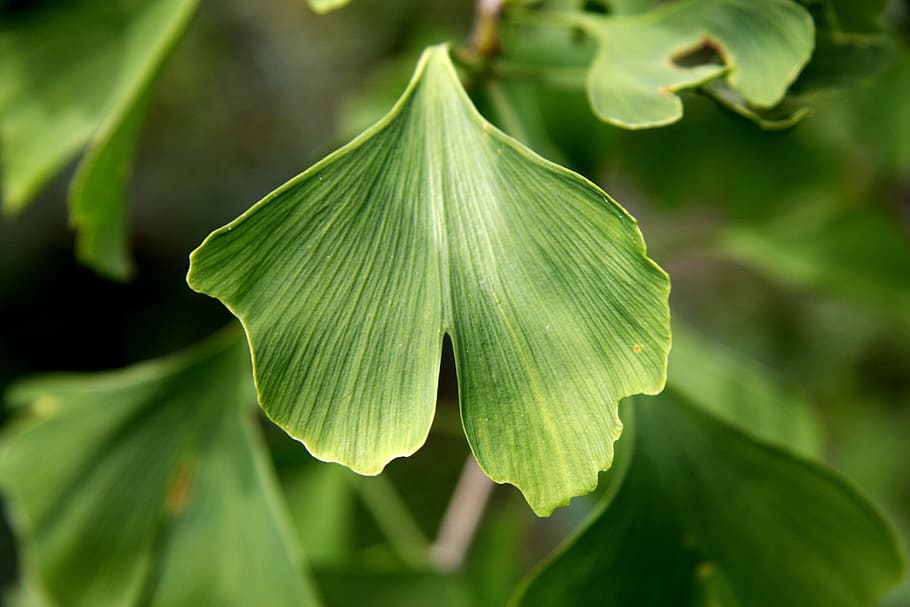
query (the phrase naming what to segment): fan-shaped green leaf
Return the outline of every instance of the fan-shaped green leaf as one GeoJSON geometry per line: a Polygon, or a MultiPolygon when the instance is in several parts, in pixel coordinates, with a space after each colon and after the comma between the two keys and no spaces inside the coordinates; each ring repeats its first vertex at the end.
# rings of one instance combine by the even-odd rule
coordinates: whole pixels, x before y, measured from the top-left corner
{"type": "Polygon", "coordinates": [[[10,499],[15,525],[23,543],[26,570],[57,604],[70,606],[123,605],[306,605],[316,603],[292,539],[250,408],[252,399],[248,355],[235,332],[176,356],[109,373],[38,378],[18,385],[11,393],[12,401],[28,406],[28,416],[5,437],[0,455],[0,486],[10,499]]]}
{"type": "Polygon", "coordinates": [[[668,391],[658,398],[634,400],[634,455],[621,489],[567,548],[533,577],[516,602],[524,607],[560,604],[624,607],[704,606],[851,607],[870,605],[901,578],[902,560],[893,533],[872,506],[834,473],[756,441],[703,413],[668,391]]]}
{"type": "Polygon", "coordinates": [[[199,0],[126,0],[122,1],[86,0],[78,2],[50,3],[35,2],[5,16],[0,26],[0,163],[3,174],[3,206],[7,212],[20,212],[38,190],[88,142],[92,143],[71,190],[72,223],[77,229],[78,258],[105,275],[124,279],[132,270],[126,245],[126,226],[123,196],[131,157],[151,83],[195,10],[199,0]]]}
{"type": "Polygon", "coordinates": [[[769,108],[778,104],[812,54],[814,29],[810,15],[792,0],[772,0],[756,3],[751,0],[682,0],[661,6],[649,12],[635,15],[609,15],[577,14],[571,18],[598,42],[599,50],[588,74],[588,93],[595,113],[603,120],[627,128],[648,128],[676,122],[682,115],[682,103],[676,93],[681,90],[699,86],[725,74],[729,86],[756,108],[769,108]],[[718,57],[695,58],[695,65],[685,65],[684,57],[701,50],[718,57]]]}
{"type": "Polygon", "coordinates": [[[424,442],[432,421],[443,336],[448,333],[455,349],[463,425],[479,464],[492,479],[518,485],[536,512],[545,514],[596,485],[597,472],[610,466],[613,443],[622,430],[615,403],[625,395],[662,389],[669,341],[668,278],[647,256],[635,220],[590,182],[537,156],[487,123],[476,111],[462,88],[444,47],[426,50],[407,91],[389,115],[354,141],[275,191],[232,223],[212,233],[192,256],[188,282],[194,289],[220,298],[244,324],[251,346],[260,401],[267,414],[319,458],[341,462],[364,474],[377,474],[390,459],[412,453],[424,442]]]}

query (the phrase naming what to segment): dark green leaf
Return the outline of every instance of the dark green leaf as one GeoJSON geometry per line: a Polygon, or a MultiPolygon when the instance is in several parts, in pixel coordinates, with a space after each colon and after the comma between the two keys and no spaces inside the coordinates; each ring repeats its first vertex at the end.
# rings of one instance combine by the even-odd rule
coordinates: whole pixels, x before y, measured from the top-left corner
{"type": "Polygon", "coordinates": [[[328,607],[347,607],[361,605],[372,607],[425,607],[430,604],[436,607],[473,607],[469,593],[463,581],[456,577],[432,572],[398,571],[381,571],[341,569],[318,571],[317,578],[320,585],[324,590],[328,607]]]}
{"type": "Polygon", "coordinates": [[[78,260],[110,278],[122,279],[131,275],[134,270],[129,250],[126,199],[126,186],[131,167],[132,151],[139,136],[149,94],[146,90],[142,100],[135,102],[122,119],[106,137],[96,137],[93,141],[71,182],[70,191],[70,223],[76,230],[76,252],[78,260]]]}
{"type": "Polygon", "coordinates": [[[71,191],[72,223],[79,231],[77,243],[79,259],[110,277],[126,278],[131,268],[125,245],[126,226],[123,196],[131,157],[151,83],[194,12],[199,0],[126,0],[118,2],[87,0],[78,2],[38,3],[19,9],[0,23],[0,140],[0,168],[3,174],[3,205],[6,212],[18,213],[47,181],[91,141],[90,148],[71,191]]]}
{"type": "Polygon", "coordinates": [[[252,415],[248,356],[236,333],[220,337],[183,354],[110,373],[39,378],[19,384],[11,393],[12,402],[24,407],[25,418],[4,439],[0,459],[0,485],[10,500],[16,528],[23,544],[26,572],[58,605],[79,606],[150,604],[155,605],[307,605],[317,603],[306,577],[252,415]]]}
{"type": "Polygon", "coordinates": [[[830,89],[845,88],[874,78],[880,75],[893,64],[896,56],[893,42],[885,34],[845,34],[819,29],[816,38],[816,49],[811,60],[792,87],[791,92],[796,95],[802,95],[830,89]]]}
{"type": "Polygon", "coordinates": [[[804,5],[818,15],[818,20],[823,21],[828,28],[843,32],[870,33],[881,31],[880,19],[888,4],[888,0],[800,0],[804,5]]]}
{"type": "Polygon", "coordinates": [[[835,88],[843,88],[867,80],[880,74],[895,61],[895,46],[879,22],[888,0],[871,0],[860,2],[853,0],[802,0],[803,4],[810,10],[816,23],[816,47],[811,60],[792,88],[793,93],[799,95],[835,88]]]}
{"type": "Polygon", "coordinates": [[[710,341],[678,322],[673,323],[673,348],[670,359],[668,386],[675,392],[688,398],[692,403],[713,414],[745,433],[810,456],[818,455],[821,448],[821,438],[810,405],[801,398],[796,390],[780,384],[769,370],[731,348],[710,341]]]}
{"type": "Polygon", "coordinates": [[[905,322],[910,316],[910,241],[905,229],[893,216],[873,208],[831,209],[826,200],[814,200],[804,195],[801,199],[802,207],[766,226],[732,228],[722,233],[717,252],[730,257],[790,286],[810,292],[824,293],[854,301],[870,309],[905,322]]]}
{"type": "Polygon", "coordinates": [[[637,399],[634,403],[634,456],[621,489],[573,542],[532,578],[517,602],[524,607],[555,604],[630,607],[700,606],[851,607],[870,605],[901,578],[902,562],[892,531],[871,506],[839,477],[824,469],[757,441],[697,410],[683,399],[667,394],[655,399],[637,399]]]}

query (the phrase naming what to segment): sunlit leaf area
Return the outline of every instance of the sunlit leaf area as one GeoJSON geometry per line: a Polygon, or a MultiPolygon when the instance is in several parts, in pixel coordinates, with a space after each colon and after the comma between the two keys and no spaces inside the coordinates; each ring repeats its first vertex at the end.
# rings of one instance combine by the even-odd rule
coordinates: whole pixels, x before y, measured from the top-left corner
{"type": "Polygon", "coordinates": [[[910,2],[903,0],[73,0],[0,0],[0,604],[15,607],[365,606],[412,607],[910,607],[910,2]]]}

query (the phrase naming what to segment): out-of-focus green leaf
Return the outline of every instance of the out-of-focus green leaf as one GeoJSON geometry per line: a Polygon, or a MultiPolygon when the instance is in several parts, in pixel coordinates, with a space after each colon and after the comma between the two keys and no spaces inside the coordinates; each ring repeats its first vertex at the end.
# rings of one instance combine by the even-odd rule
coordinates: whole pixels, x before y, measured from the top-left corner
{"type": "Polygon", "coordinates": [[[371,607],[425,607],[430,604],[436,607],[474,607],[465,583],[457,576],[428,572],[401,570],[378,571],[370,570],[337,569],[317,571],[317,580],[325,596],[327,607],[348,607],[358,605],[367,605],[371,607]]]}
{"type": "Polygon", "coordinates": [[[407,91],[389,115],[357,139],[262,200],[234,222],[212,233],[192,256],[188,282],[194,289],[218,297],[244,324],[251,344],[260,402],[268,415],[322,459],[341,462],[362,473],[377,474],[390,459],[412,453],[425,441],[433,415],[443,335],[451,336],[458,370],[462,421],[479,466],[494,480],[516,484],[537,514],[546,514],[596,485],[597,472],[610,466],[613,442],[622,431],[615,403],[626,394],[660,391],[664,383],[669,336],[668,277],[648,258],[636,222],[601,190],[576,174],[543,160],[493,127],[478,114],[463,90],[444,46],[426,50],[407,91]]]}
{"type": "Polygon", "coordinates": [[[18,584],[4,588],[0,593],[0,604],[9,607],[49,607],[52,605],[47,598],[42,596],[39,589],[33,584],[25,580],[20,579],[18,584]]]}
{"type": "Polygon", "coordinates": [[[639,15],[602,16],[578,13],[570,18],[598,42],[599,50],[588,74],[588,93],[594,111],[603,120],[624,128],[647,128],[673,123],[682,117],[682,103],[677,95],[678,91],[699,86],[726,74],[726,82],[751,105],[760,108],[769,108],[778,104],[812,54],[814,29],[811,17],[803,8],[790,0],[769,0],[760,4],[748,0],[680,0],[639,15]],[[701,50],[717,53],[719,59],[692,57],[695,65],[684,65],[686,56],[701,50]]]}
{"type": "Polygon", "coordinates": [[[282,482],[291,518],[298,532],[299,540],[309,561],[315,566],[324,565],[334,565],[341,562],[350,555],[352,548],[352,527],[355,493],[351,485],[353,473],[343,467],[315,463],[300,469],[282,482]]]}
{"type": "Polygon", "coordinates": [[[337,122],[337,137],[339,141],[348,141],[367,129],[384,116],[400,96],[402,90],[408,83],[413,70],[413,58],[408,56],[398,57],[372,67],[368,75],[357,90],[349,97],[340,101],[337,122]]]}
{"type": "Polygon", "coordinates": [[[881,28],[880,19],[888,4],[888,0],[865,0],[861,1],[851,0],[801,0],[802,4],[819,12],[828,23],[835,29],[841,31],[863,33],[879,32],[881,28]]]}
{"type": "MultiPolygon", "coordinates": [[[[567,74],[566,84],[574,84],[573,88],[584,89],[586,69],[596,54],[597,46],[590,37],[582,35],[572,27],[562,27],[560,22],[536,15],[533,11],[506,12],[501,28],[502,59],[511,67],[518,65],[523,66],[525,75],[532,74],[538,79],[544,73],[544,67],[551,72],[567,74]]],[[[490,66],[494,74],[502,72],[499,60],[493,60],[490,66]]],[[[567,25],[574,26],[574,13],[568,13],[570,18],[567,25]]],[[[547,6],[553,10],[560,10],[559,6],[553,7],[547,6]]],[[[572,7],[563,7],[562,10],[571,11],[572,7]]]]}
{"type": "Polygon", "coordinates": [[[134,270],[129,252],[126,195],[126,188],[131,166],[132,151],[140,133],[149,94],[148,89],[141,100],[133,104],[124,117],[106,133],[96,135],[70,185],[70,223],[76,230],[76,253],[79,260],[104,275],[117,279],[129,277],[134,270]]]}
{"type": "Polygon", "coordinates": [[[797,95],[801,95],[829,89],[842,88],[873,79],[894,63],[895,55],[894,45],[885,34],[844,34],[819,29],[816,38],[816,49],[811,60],[792,87],[792,92],[797,95]]]}
{"type": "Polygon", "coordinates": [[[351,0],[306,0],[313,11],[320,14],[324,14],[347,6],[351,0]]]}
{"type": "Polygon", "coordinates": [[[853,92],[848,104],[834,119],[849,126],[849,138],[839,143],[855,150],[860,143],[864,158],[885,169],[898,179],[907,179],[910,175],[910,137],[896,135],[910,132],[910,113],[906,109],[905,99],[910,98],[910,52],[904,50],[895,67],[866,88],[853,92]]]}
{"type": "Polygon", "coordinates": [[[903,582],[900,587],[895,590],[886,597],[881,602],[877,604],[877,607],[907,607],[910,603],[910,578],[906,578],[903,582]]]}
{"type": "Polygon", "coordinates": [[[791,389],[786,389],[776,382],[769,371],[734,350],[703,338],[681,323],[675,322],[673,329],[673,349],[670,357],[668,386],[676,392],[688,398],[691,403],[699,406],[746,433],[809,456],[818,455],[821,445],[821,438],[810,406],[791,389]]]}
{"type": "Polygon", "coordinates": [[[490,111],[484,114],[492,115],[495,123],[505,132],[547,159],[562,165],[565,160],[561,152],[551,139],[543,122],[534,87],[522,86],[522,83],[502,83],[490,82],[484,89],[479,101],[480,108],[488,107],[490,111]]]}
{"type": "Polygon", "coordinates": [[[876,209],[850,209],[834,212],[823,202],[814,202],[807,196],[802,200],[803,208],[788,216],[782,216],[770,225],[732,228],[724,232],[719,239],[718,252],[760,271],[764,274],[796,288],[847,298],[874,311],[907,321],[910,315],[910,238],[899,221],[876,209]]]}
{"type": "MultiPolygon", "coordinates": [[[[500,502],[494,502],[488,506],[462,569],[463,576],[470,585],[473,607],[501,607],[506,605],[516,586],[521,580],[526,570],[527,550],[527,537],[535,521],[529,512],[524,515],[515,508],[516,501],[504,500],[500,502]]],[[[617,463],[612,470],[619,466],[622,453],[617,453],[617,463]]]]}
{"type": "Polygon", "coordinates": [[[317,603],[302,566],[253,417],[248,355],[237,333],[221,336],[182,354],[107,374],[51,376],[23,382],[11,391],[12,402],[24,407],[25,418],[4,438],[0,459],[0,486],[9,498],[16,527],[22,542],[26,572],[58,605],[77,606],[150,604],[155,605],[305,605],[317,603]]]}
{"type": "Polygon", "coordinates": [[[634,401],[634,456],[620,491],[573,541],[531,579],[516,602],[523,606],[564,604],[627,607],[707,606],[852,607],[871,604],[901,579],[902,559],[893,533],[871,505],[840,478],[829,471],[757,441],[698,410],[683,399],[666,392],[661,397],[634,401]]]}
{"type": "Polygon", "coordinates": [[[802,0],[811,12],[816,24],[816,35],[815,50],[811,60],[792,87],[791,92],[798,95],[834,88],[843,88],[872,78],[880,74],[895,61],[895,46],[878,21],[888,0],[873,0],[862,2],[851,0],[802,0]]]}
{"type": "Polygon", "coordinates": [[[652,10],[661,3],[661,0],[604,0],[601,3],[606,5],[612,13],[619,14],[635,14],[644,13],[652,10]]]}
{"type": "Polygon", "coordinates": [[[91,148],[80,168],[71,192],[72,224],[79,230],[77,245],[79,259],[112,278],[126,278],[131,270],[125,244],[126,227],[123,195],[133,148],[152,81],[195,10],[199,0],[125,0],[117,2],[86,0],[78,2],[52,3],[37,2],[5,15],[0,27],[0,166],[3,174],[3,205],[6,212],[17,213],[57,171],[70,161],[89,140],[91,148]]]}

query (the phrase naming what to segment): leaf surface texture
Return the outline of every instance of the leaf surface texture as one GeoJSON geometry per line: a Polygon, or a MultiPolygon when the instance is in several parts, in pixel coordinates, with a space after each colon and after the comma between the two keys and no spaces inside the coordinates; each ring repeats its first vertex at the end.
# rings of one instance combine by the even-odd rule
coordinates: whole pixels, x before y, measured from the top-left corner
{"type": "Polygon", "coordinates": [[[424,441],[432,423],[443,336],[448,333],[454,346],[464,429],[479,464],[492,479],[517,485],[535,511],[543,515],[596,486],[597,472],[610,466],[613,442],[622,432],[616,402],[630,393],[656,393],[663,387],[669,339],[668,278],[647,256],[635,220],[592,183],[537,156],[487,123],[470,104],[444,46],[426,50],[410,85],[391,113],[354,141],[269,195],[232,223],[212,233],[192,256],[188,282],[192,288],[219,298],[243,322],[250,342],[260,402],[268,415],[321,459],[341,462],[364,474],[377,474],[390,459],[413,453],[424,441]]]}

